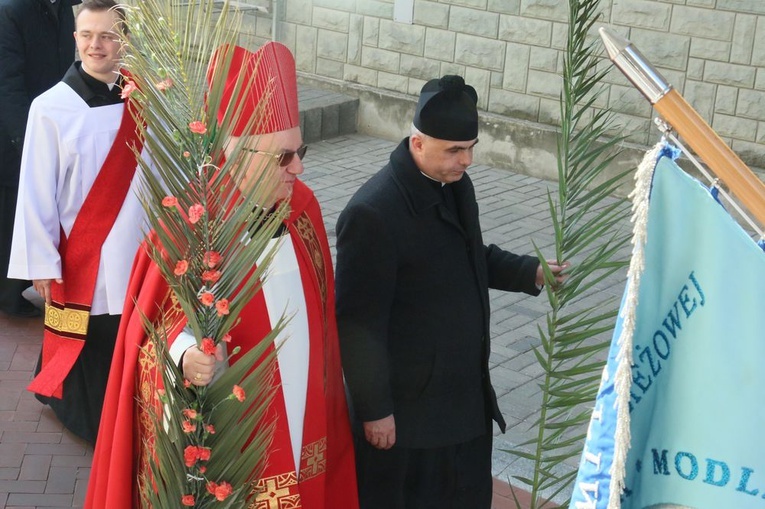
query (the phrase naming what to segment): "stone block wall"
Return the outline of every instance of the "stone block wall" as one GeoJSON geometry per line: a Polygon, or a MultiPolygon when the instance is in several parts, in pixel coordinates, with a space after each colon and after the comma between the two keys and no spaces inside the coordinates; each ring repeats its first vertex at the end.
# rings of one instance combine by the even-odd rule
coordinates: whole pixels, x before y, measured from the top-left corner
{"type": "MultiPolygon", "coordinates": [[[[568,2],[564,0],[413,0],[412,24],[393,21],[395,3],[408,0],[270,0],[276,2],[277,38],[295,51],[299,72],[315,79],[414,98],[427,79],[449,73],[461,74],[479,91],[479,107],[489,114],[553,129],[558,121],[563,49],[566,43],[568,2]]],[[[606,25],[632,41],[749,165],[765,168],[765,0],[602,0],[599,26],[606,25]]],[[[653,144],[660,136],[652,124],[653,111],[645,99],[613,68],[598,104],[611,107],[616,114],[617,130],[638,146],[653,144]]],[[[255,24],[261,37],[271,38],[270,23],[255,24]]]]}

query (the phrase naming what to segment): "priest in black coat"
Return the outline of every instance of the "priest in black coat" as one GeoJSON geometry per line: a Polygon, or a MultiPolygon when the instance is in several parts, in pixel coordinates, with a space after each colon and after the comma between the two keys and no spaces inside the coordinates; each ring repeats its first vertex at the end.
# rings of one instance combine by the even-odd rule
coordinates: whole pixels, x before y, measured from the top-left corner
{"type": "MultiPolygon", "coordinates": [[[[477,93],[457,75],[427,81],[420,95],[410,135],[392,152],[389,163],[356,192],[337,222],[337,313],[343,366],[358,426],[357,462],[361,509],[490,508],[492,492],[491,462],[493,418],[504,433],[505,427],[489,377],[489,288],[538,295],[544,279],[538,258],[514,254],[483,242],[474,188],[467,172],[478,137],[477,93]]],[[[558,277],[563,267],[551,261],[551,268],[558,277]]]]}
{"type": "Polygon", "coordinates": [[[7,274],[16,205],[22,148],[29,109],[33,99],[59,82],[75,58],[74,23],[73,4],[80,4],[82,0],[0,0],[0,310],[15,316],[39,316],[40,312],[20,295],[32,282],[6,278],[7,274]]]}

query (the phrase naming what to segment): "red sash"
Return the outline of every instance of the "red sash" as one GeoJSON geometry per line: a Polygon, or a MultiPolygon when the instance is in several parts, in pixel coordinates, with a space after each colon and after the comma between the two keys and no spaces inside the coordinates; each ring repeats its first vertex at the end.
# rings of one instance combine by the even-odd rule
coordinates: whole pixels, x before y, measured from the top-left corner
{"type": "Polygon", "coordinates": [[[67,238],[62,234],[59,249],[62,261],[62,278],[65,284],[51,283],[52,305],[46,305],[41,370],[28,387],[30,391],[49,397],[62,398],[64,380],[71,370],[84,346],[103,244],[113,226],[128,192],[137,165],[136,153],[141,151],[143,141],[139,135],[134,117],[134,104],[130,101],[126,101],[117,135],[67,238]]]}

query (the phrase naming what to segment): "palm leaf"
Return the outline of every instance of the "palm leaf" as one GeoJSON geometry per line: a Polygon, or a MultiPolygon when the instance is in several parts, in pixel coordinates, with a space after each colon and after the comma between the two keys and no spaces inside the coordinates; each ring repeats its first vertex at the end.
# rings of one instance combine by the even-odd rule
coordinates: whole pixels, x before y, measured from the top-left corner
{"type": "MultiPolygon", "coordinates": [[[[232,51],[237,44],[241,15],[225,1],[222,7],[215,1],[136,0],[126,7],[132,34],[126,42],[125,65],[136,88],[130,97],[140,114],[138,120],[144,139],[144,155],[139,160],[143,204],[152,234],[148,250],[185,316],[186,328],[200,343],[211,340],[218,344],[235,325],[244,307],[260,289],[274,251],[271,240],[289,210],[286,203],[271,211],[259,205],[274,202],[276,186],[272,167],[258,168],[256,179],[245,179],[244,169],[253,167],[239,142],[229,148],[230,159],[223,157],[233,128],[239,121],[240,109],[221,104],[225,79],[231,69],[232,51]],[[215,72],[209,72],[210,62],[215,61],[215,72]],[[218,123],[219,110],[226,112],[218,123]]],[[[179,507],[183,496],[194,496],[194,507],[245,507],[254,499],[253,484],[264,466],[274,424],[263,420],[273,392],[274,353],[271,344],[284,325],[283,316],[271,333],[226,370],[210,387],[188,387],[169,354],[163,316],[156,322],[144,318],[144,327],[155,352],[161,376],[153,389],[161,395],[162,405],[145,405],[155,432],[147,471],[139,478],[142,505],[148,507],[179,507]],[[232,491],[220,502],[206,490],[225,481],[232,491]],[[209,459],[201,458],[189,465],[188,448],[210,451],[209,459]],[[237,385],[248,398],[241,404],[232,390],[237,385]]],[[[252,83],[245,83],[240,72],[233,97],[246,94],[252,83]]],[[[263,100],[247,126],[252,128],[262,121],[263,100]]]]}
{"type": "Polygon", "coordinates": [[[599,11],[599,0],[569,0],[568,40],[564,57],[563,88],[561,95],[561,130],[557,144],[559,186],[556,197],[549,195],[548,200],[555,242],[556,260],[573,262],[564,284],[556,284],[540,250],[535,247],[545,273],[546,293],[551,309],[546,318],[546,329],[539,327],[540,345],[533,351],[544,372],[539,383],[542,394],[540,413],[534,424],[535,436],[512,453],[532,462],[533,476],[515,478],[530,489],[533,509],[542,508],[569,492],[576,475],[569,464],[580,455],[590,411],[585,406],[595,399],[609,341],[602,339],[613,328],[618,302],[614,299],[601,299],[596,305],[582,306],[582,298],[597,296],[598,286],[625,267],[627,262],[623,249],[630,237],[625,225],[629,212],[628,203],[610,198],[623,182],[628,170],[608,177],[605,173],[618,153],[621,138],[604,139],[611,126],[611,114],[607,109],[594,111],[596,101],[603,91],[601,81],[609,70],[598,71],[598,58],[591,33],[599,11]]]}

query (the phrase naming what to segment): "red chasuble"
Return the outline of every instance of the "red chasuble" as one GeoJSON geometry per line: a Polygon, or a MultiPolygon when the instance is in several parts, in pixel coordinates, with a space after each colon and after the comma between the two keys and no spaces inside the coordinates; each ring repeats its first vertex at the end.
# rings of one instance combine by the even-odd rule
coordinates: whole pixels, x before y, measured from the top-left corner
{"type": "MultiPolygon", "coordinates": [[[[299,472],[296,474],[283,396],[278,392],[269,409],[270,417],[275,417],[277,422],[266,469],[256,486],[257,498],[250,509],[358,509],[353,447],[341,370],[334,306],[334,283],[330,251],[319,206],[312,192],[302,182],[296,181],[291,201],[291,212],[286,224],[295,248],[306,301],[310,339],[308,392],[299,472]]],[[[156,318],[158,305],[166,308],[170,300],[169,289],[143,248],[135,261],[112,365],[90,477],[85,509],[133,509],[138,504],[137,473],[146,468],[143,439],[151,438],[151,425],[137,401],[153,402],[154,394],[150,392],[147,377],[156,377],[156,359],[137,348],[148,345],[138,309],[152,319],[156,318]]],[[[240,314],[242,321],[232,332],[232,349],[237,339],[243,350],[271,330],[264,298],[261,291],[240,314]]],[[[178,335],[183,326],[182,316],[167,323],[171,339],[178,335]]]]}

